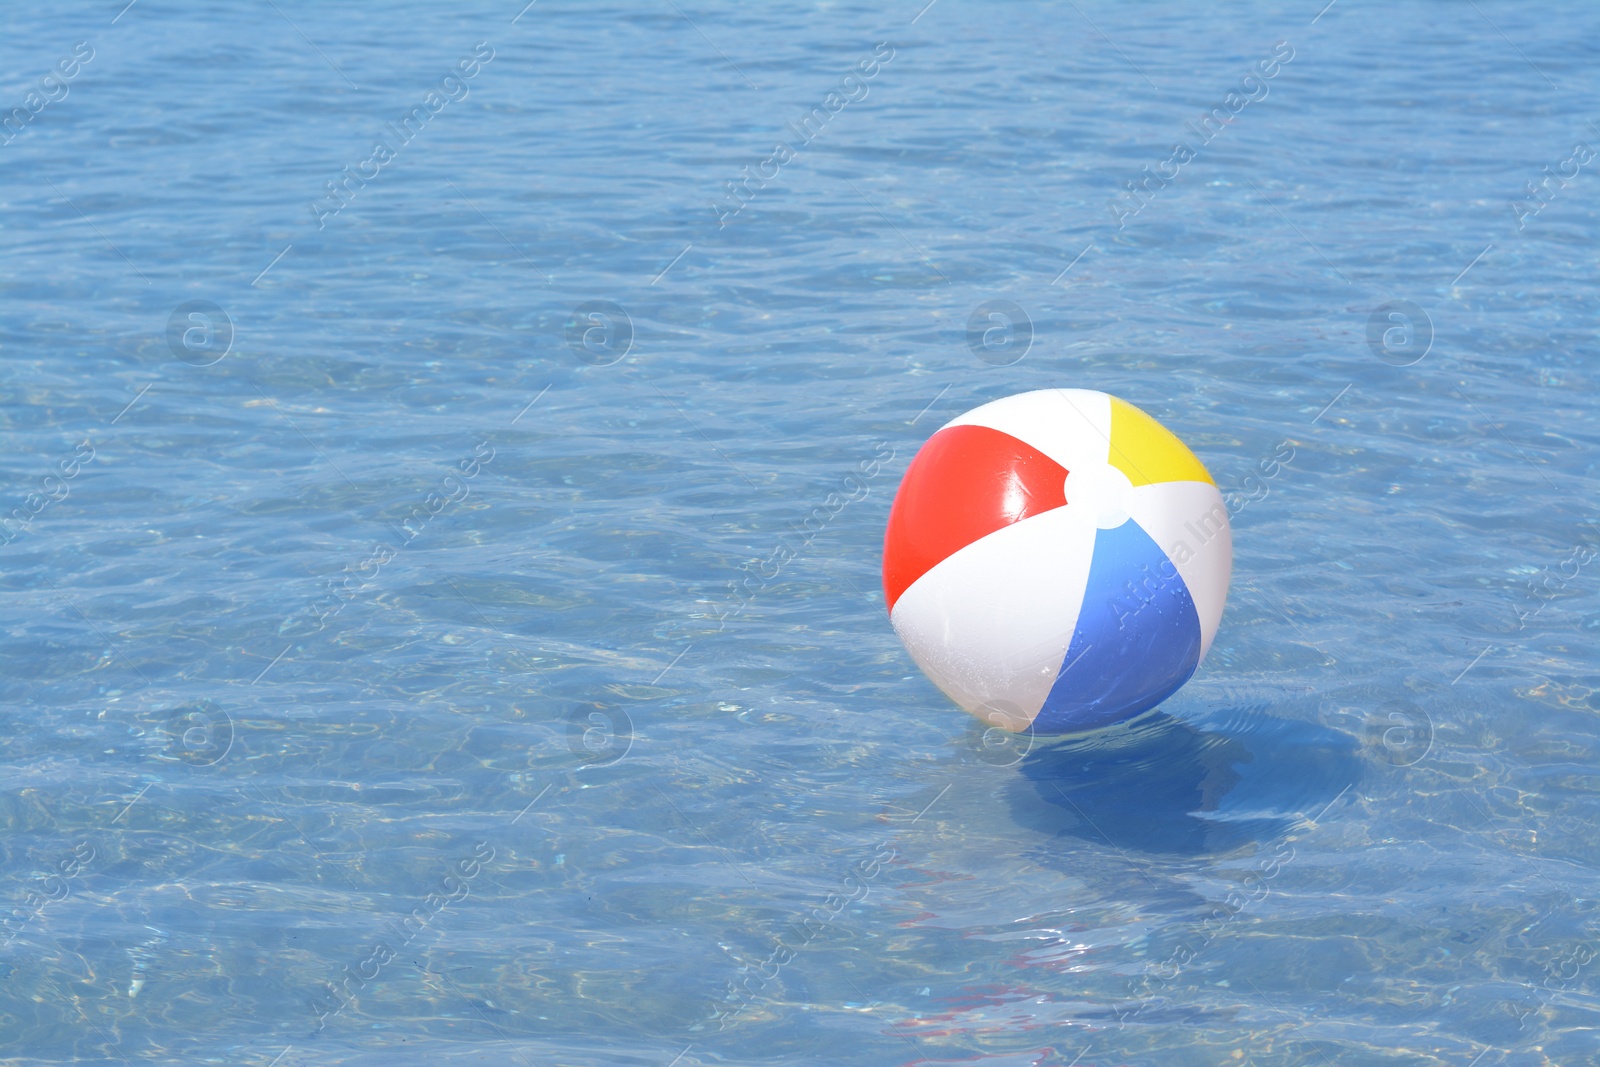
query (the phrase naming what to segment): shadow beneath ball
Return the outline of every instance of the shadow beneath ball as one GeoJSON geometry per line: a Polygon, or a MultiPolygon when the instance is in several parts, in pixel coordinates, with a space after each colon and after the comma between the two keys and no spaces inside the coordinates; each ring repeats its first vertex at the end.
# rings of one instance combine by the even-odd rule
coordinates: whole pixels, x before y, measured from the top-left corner
{"type": "Polygon", "coordinates": [[[1256,709],[1224,709],[1212,726],[1196,726],[1160,711],[1087,735],[1039,739],[1018,766],[1022,776],[1008,790],[1014,816],[1020,824],[1057,837],[1074,838],[1126,852],[1194,856],[1226,853],[1280,838],[1302,819],[1314,815],[1361,775],[1355,743],[1345,735],[1309,723],[1274,717],[1256,709]]]}

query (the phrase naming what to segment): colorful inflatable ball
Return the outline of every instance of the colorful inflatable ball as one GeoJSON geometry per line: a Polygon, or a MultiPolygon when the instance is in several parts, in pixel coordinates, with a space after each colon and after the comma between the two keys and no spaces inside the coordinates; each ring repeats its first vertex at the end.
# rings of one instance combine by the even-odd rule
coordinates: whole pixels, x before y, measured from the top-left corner
{"type": "Polygon", "coordinates": [[[1136,716],[1168,698],[1190,678],[1213,642],[1222,614],[1232,566],[1231,530],[1222,496],[1204,466],[1180,440],[1147,413],[1116,397],[1093,390],[1053,389],[1019,394],[982,405],[944,425],[923,445],[907,469],[891,509],[885,538],[883,582],[892,625],[918,667],[952,700],[987,723],[1015,731],[1066,733],[1090,730],[1136,716]]]}

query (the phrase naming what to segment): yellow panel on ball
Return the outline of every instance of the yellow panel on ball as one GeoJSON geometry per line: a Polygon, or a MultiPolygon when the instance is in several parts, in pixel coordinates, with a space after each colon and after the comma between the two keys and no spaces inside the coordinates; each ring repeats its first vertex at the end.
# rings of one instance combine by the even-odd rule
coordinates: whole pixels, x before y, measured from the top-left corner
{"type": "Polygon", "coordinates": [[[1173,434],[1148,414],[1119,398],[1111,395],[1111,443],[1109,463],[1127,476],[1133,487],[1171,481],[1195,481],[1215,485],[1214,481],[1198,458],[1173,434]]]}

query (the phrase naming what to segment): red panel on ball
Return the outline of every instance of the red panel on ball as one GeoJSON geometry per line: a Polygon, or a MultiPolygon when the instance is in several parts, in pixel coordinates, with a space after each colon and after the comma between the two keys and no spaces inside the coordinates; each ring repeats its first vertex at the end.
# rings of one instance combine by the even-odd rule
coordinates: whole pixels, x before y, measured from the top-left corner
{"type": "Polygon", "coordinates": [[[960,549],[1008,525],[1066,504],[1064,491],[1067,469],[1021,440],[989,427],[961,425],[940,430],[924,444],[907,469],[889,515],[884,548],[883,577],[886,598],[890,611],[906,589],[931,568],[960,549]]]}

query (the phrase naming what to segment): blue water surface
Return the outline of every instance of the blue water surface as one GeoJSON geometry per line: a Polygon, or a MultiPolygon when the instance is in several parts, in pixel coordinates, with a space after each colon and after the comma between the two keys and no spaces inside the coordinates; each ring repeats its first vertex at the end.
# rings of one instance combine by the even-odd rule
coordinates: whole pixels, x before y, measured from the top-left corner
{"type": "Polygon", "coordinates": [[[0,19],[0,550],[5,612],[0,648],[0,1061],[21,1064],[977,1065],[1007,1067],[1585,1064],[1600,1058],[1600,721],[1595,362],[1600,9],[1580,2],[1038,3],[311,3],[307,1],[9,4],[0,19]],[[878,579],[882,527],[901,471],[936,426],[984,400],[1053,385],[1105,389],[1151,412],[1194,447],[1230,498],[1237,564],[1221,635],[1190,684],[1139,722],[1076,740],[986,734],[917,672],[887,624],[878,579]]]}

